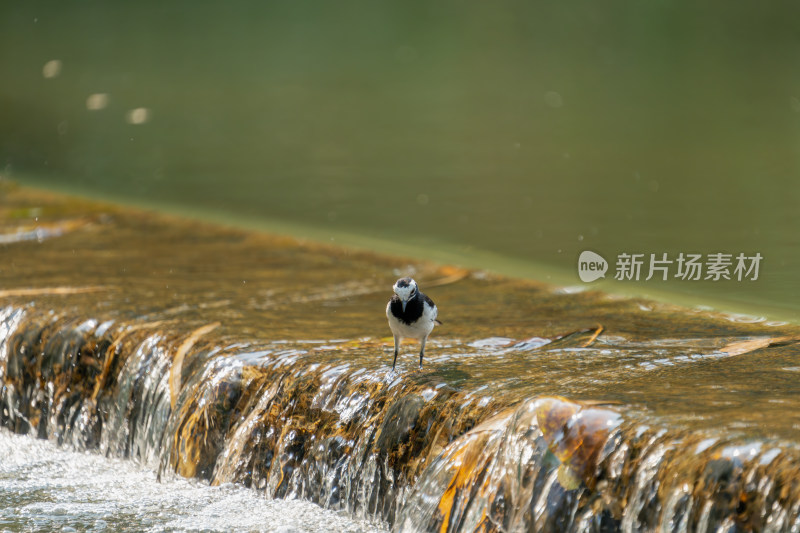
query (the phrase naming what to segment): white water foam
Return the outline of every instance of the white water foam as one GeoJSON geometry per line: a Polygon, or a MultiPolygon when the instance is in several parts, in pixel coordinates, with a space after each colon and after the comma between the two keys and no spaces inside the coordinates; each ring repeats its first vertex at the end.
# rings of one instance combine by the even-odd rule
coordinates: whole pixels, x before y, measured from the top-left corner
{"type": "Polygon", "coordinates": [[[344,514],[324,509],[310,502],[295,500],[268,500],[253,490],[231,484],[215,487],[201,482],[179,478],[158,483],[155,473],[126,460],[106,458],[96,453],[81,453],[59,448],[50,442],[13,434],[0,428],[0,531],[245,531],[329,533],[335,531],[358,533],[387,531],[385,525],[354,519],[344,514]]]}

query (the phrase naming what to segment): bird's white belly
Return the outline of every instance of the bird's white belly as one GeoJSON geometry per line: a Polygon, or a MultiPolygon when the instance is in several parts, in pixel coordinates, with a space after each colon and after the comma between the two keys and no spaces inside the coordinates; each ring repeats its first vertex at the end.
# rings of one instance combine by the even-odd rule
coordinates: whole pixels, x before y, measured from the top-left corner
{"type": "Polygon", "coordinates": [[[416,321],[410,324],[406,324],[392,315],[389,304],[387,307],[386,312],[390,327],[394,335],[403,338],[413,338],[421,340],[429,335],[434,328],[435,324],[434,321],[437,315],[437,310],[435,306],[432,308],[425,306],[422,316],[416,321]]]}

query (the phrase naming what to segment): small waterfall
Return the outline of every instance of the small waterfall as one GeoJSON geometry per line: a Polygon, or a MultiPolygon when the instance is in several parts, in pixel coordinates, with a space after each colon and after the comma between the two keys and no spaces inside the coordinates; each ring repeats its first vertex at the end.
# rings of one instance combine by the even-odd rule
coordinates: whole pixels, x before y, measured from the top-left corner
{"type": "MultiPolygon", "coordinates": [[[[326,507],[386,521],[398,531],[790,531],[800,526],[800,454],[796,445],[780,440],[719,435],[652,424],[620,406],[541,395],[519,395],[515,389],[489,397],[485,384],[466,388],[459,373],[444,381],[425,373],[393,374],[385,364],[370,370],[347,358],[348,350],[374,351],[375,345],[364,343],[265,342],[260,344],[230,343],[212,335],[213,325],[186,332],[157,323],[130,324],[55,316],[27,306],[0,309],[0,375],[3,381],[1,423],[16,432],[33,434],[79,449],[92,449],[111,456],[126,457],[158,469],[160,474],[201,478],[214,484],[239,483],[276,498],[304,498],[326,507]]],[[[534,349],[573,350],[574,339],[565,337],[560,347],[541,342],[502,349],[505,354],[534,349]]]]}
{"type": "Polygon", "coordinates": [[[616,411],[580,405],[560,398],[538,398],[490,420],[453,442],[418,482],[402,512],[400,530],[473,531],[708,531],[793,530],[800,525],[799,456],[796,447],[767,446],[759,441],[731,442],[690,434],[676,434],[623,419],[616,411]]]}

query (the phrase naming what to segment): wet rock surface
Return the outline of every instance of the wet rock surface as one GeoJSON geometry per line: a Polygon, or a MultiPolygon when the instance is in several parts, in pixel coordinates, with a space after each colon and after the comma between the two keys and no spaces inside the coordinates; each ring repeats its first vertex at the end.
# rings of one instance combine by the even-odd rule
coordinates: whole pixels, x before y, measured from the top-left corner
{"type": "Polygon", "coordinates": [[[0,213],[4,265],[0,272],[0,377],[2,384],[0,423],[13,431],[50,439],[66,446],[134,459],[167,476],[197,477],[215,484],[237,482],[276,498],[297,497],[389,522],[396,530],[479,531],[789,530],[800,523],[800,479],[797,428],[800,423],[799,350],[794,342],[755,342],[752,350],[742,352],[742,343],[753,339],[792,338],[800,333],[796,326],[719,315],[593,293],[563,293],[548,286],[258,234],[93,203],[4,185],[0,213]],[[436,300],[444,323],[431,337],[424,371],[415,371],[415,345],[404,345],[396,373],[391,372],[391,340],[382,310],[395,277],[410,271],[436,300]]]}

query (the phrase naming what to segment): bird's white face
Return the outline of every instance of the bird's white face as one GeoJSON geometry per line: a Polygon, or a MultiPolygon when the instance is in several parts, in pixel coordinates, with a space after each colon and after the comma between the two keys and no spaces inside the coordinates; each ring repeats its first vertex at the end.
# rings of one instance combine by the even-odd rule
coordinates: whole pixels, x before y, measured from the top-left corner
{"type": "Polygon", "coordinates": [[[417,284],[413,279],[409,278],[402,278],[395,283],[393,287],[394,292],[402,301],[407,301],[415,295],[417,291],[417,284]]]}

